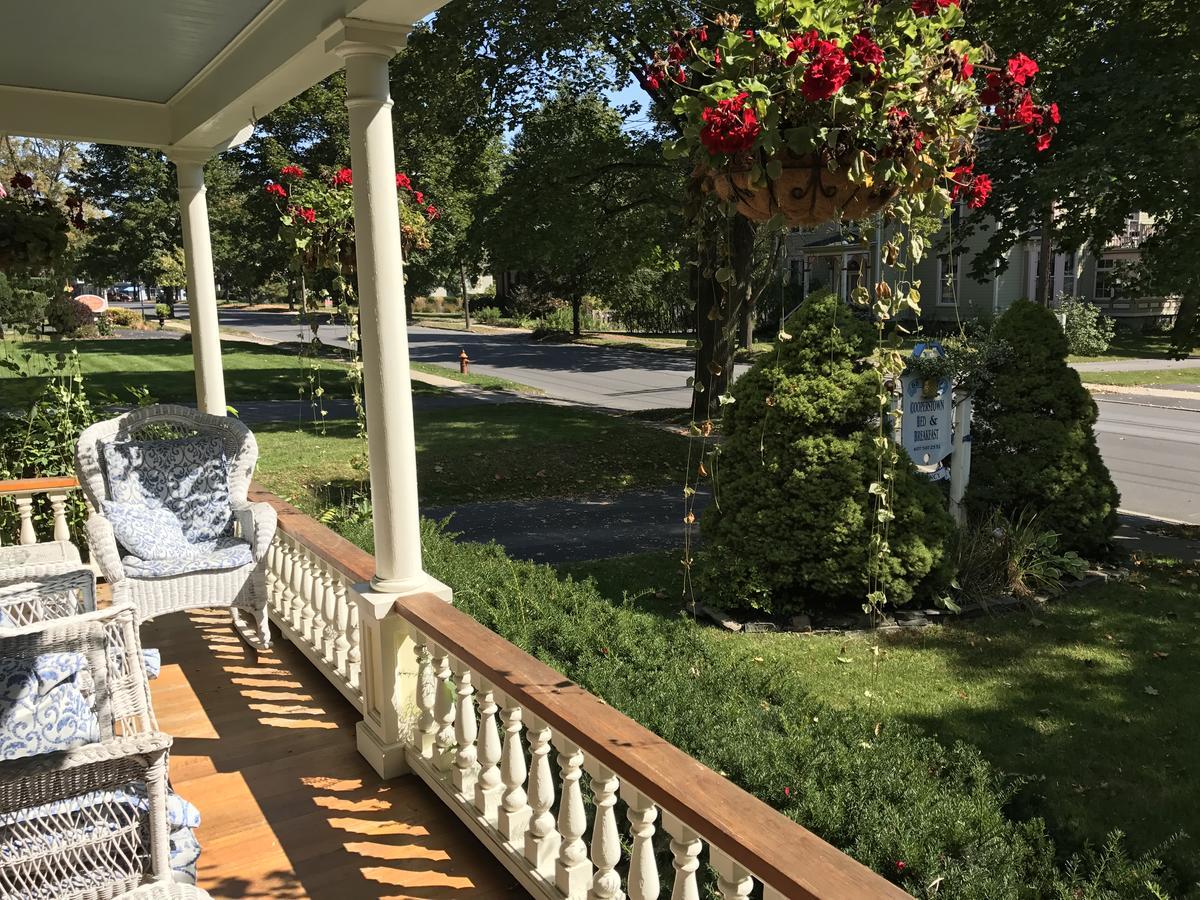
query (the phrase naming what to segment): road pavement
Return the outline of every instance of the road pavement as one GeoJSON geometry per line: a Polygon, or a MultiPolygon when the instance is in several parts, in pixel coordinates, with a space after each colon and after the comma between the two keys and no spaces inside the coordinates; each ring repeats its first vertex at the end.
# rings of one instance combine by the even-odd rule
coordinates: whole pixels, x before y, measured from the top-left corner
{"type": "MultiPolygon", "coordinates": [[[[542,389],[549,396],[581,404],[621,410],[687,407],[692,392],[685,385],[692,366],[687,355],[607,347],[531,342],[525,333],[469,333],[417,326],[409,329],[410,354],[414,360],[451,366],[457,365],[459,351],[465,349],[470,357],[472,372],[495,375],[542,389]]],[[[1122,495],[1122,509],[1157,518],[1200,524],[1200,408],[1172,408],[1156,400],[1125,397],[1097,398],[1100,411],[1097,433],[1099,446],[1122,495]]],[[[280,314],[229,310],[220,312],[222,324],[274,340],[297,340],[302,334],[297,320],[280,314]]],[[[345,346],[345,330],[339,326],[323,326],[321,340],[345,346]]],[[[1144,360],[1136,364],[1139,368],[1168,363],[1160,360],[1144,360]]],[[[1200,360],[1186,360],[1187,367],[1200,367],[1200,360]]],[[[1121,362],[1082,365],[1126,365],[1121,362]]]]}

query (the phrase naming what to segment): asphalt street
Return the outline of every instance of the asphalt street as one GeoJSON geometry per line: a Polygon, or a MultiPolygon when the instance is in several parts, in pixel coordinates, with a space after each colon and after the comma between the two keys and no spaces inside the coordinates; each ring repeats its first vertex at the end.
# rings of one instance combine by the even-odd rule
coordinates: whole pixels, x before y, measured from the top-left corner
{"type": "MultiPolygon", "coordinates": [[[[410,353],[414,360],[455,367],[461,350],[467,350],[473,372],[500,376],[544,390],[547,395],[576,403],[621,410],[686,407],[691,394],[686,382],[692,367],[687,355],[529,341],[527,333],[468,333],[415,326],[409,331],[410,353]]],[[[1200,524],[1200,409],[1172,407],[1155,400],[1123,396],[1119,399],[1098,398],[1100,418],[1097,428],[1098,444],[1122,495],[1122,509],[1151,517],[1200,524]]],[[[298,340],[302,330],[293,318],[277,313],[222,311],[219,318],[224,325],[277,341],[298,340]]],[[[345,345],[344,328],[328,325],[321,330],[322,341],[345,345]]],[[[1149,367],[1152,361],[1143,361],[1138,368],[1149,367]]]]}

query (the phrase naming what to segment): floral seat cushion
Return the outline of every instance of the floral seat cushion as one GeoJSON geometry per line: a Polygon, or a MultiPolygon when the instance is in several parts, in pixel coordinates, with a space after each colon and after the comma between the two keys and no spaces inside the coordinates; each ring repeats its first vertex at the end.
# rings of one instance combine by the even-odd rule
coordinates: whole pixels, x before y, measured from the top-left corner
{"type": "Polygon", "coordinates": [[[222,441],[214,436],[171,440],[111,441],[102,444],[110,497],[113,501],[167,509],[176,517],[187,541],[193,543],[213,541],[229,533],[232,525],[232,511],[229,493],[228,469],[222,441]]]}
{"type": "Polygon", "coordinates": [[[92,705],[93,685],[85,656],[75,652],[48,652],[34,657],[4,656],[0,645],[0,759],[11,760],[72,749],[98,740],[100,735],[99,722],[92,705]]]}
{"type": "Polygon", "coordinates": [[[125,556],[122,561],[127,575],[140,578],[172,577],[193,572],[236,569],[254,563],[250,543],[235,537],[222,537],[215,540],[192,544],[190,553],[166,559],[145,559],[131,555],[125,556]]]}

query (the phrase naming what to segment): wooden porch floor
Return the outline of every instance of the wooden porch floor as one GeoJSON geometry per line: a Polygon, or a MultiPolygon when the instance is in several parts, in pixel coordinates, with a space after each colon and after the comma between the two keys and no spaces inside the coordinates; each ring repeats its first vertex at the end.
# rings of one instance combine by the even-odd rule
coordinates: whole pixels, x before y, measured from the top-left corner
{"type": "Polygon", "coordinates": [[[470,898],[517,898],[525,896],[506,871],[417,778],[381,781],[355,750],[355,711],[294,647],[279,638],[271,653],[259,657],[235,636],[225,612],[195,611],[165,617],[142,627],[143,645],[161,650],[162,672],[151,688],[159,726],[175,738],[170,767],[174,788],[201,810],[199,884],[216,898],[470,898]]]}

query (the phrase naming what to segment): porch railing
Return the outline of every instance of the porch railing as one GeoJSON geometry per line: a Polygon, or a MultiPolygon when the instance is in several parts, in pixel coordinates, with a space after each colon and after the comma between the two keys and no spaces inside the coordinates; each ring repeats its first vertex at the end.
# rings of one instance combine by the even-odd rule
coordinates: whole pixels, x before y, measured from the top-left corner
{"type": "Polygon", "coordinates": [[[417,594],[379,607],[367,584],[373,571],[373,558],[275,496],[256,489],[251,498],[272,503],[279,514],[280,528],[270,559],[271,618],[362,713],[373,746],[394,748],[404,769],[422,778],[533,896],[550,900],[656,900],[667,880],[654,846],[659,828],[669,836],[670,900],[699,900],[705,863],[713,870],[722,900],[746,898],[761,884],[764,900],[903,898],[909,895],[437,597],[417,594]],[[617,821],[618,800],[625,804],[627,823],[617,821]]]}
{"type": "Polygon", "coordinates": [[[65,542],[71,539],[66,507],[69,493],[79,487],[75,477],[65,476],[0,481],[0,503],[11,502],[15,505],[19,523],[14,542],[11,535],[0,534],[0,545],[11,543],[27,546],[52,542],[65,542]],[[35,520],[35,498],[45,495],[50,507],[51,533],[39,535],[35,520]]]}

